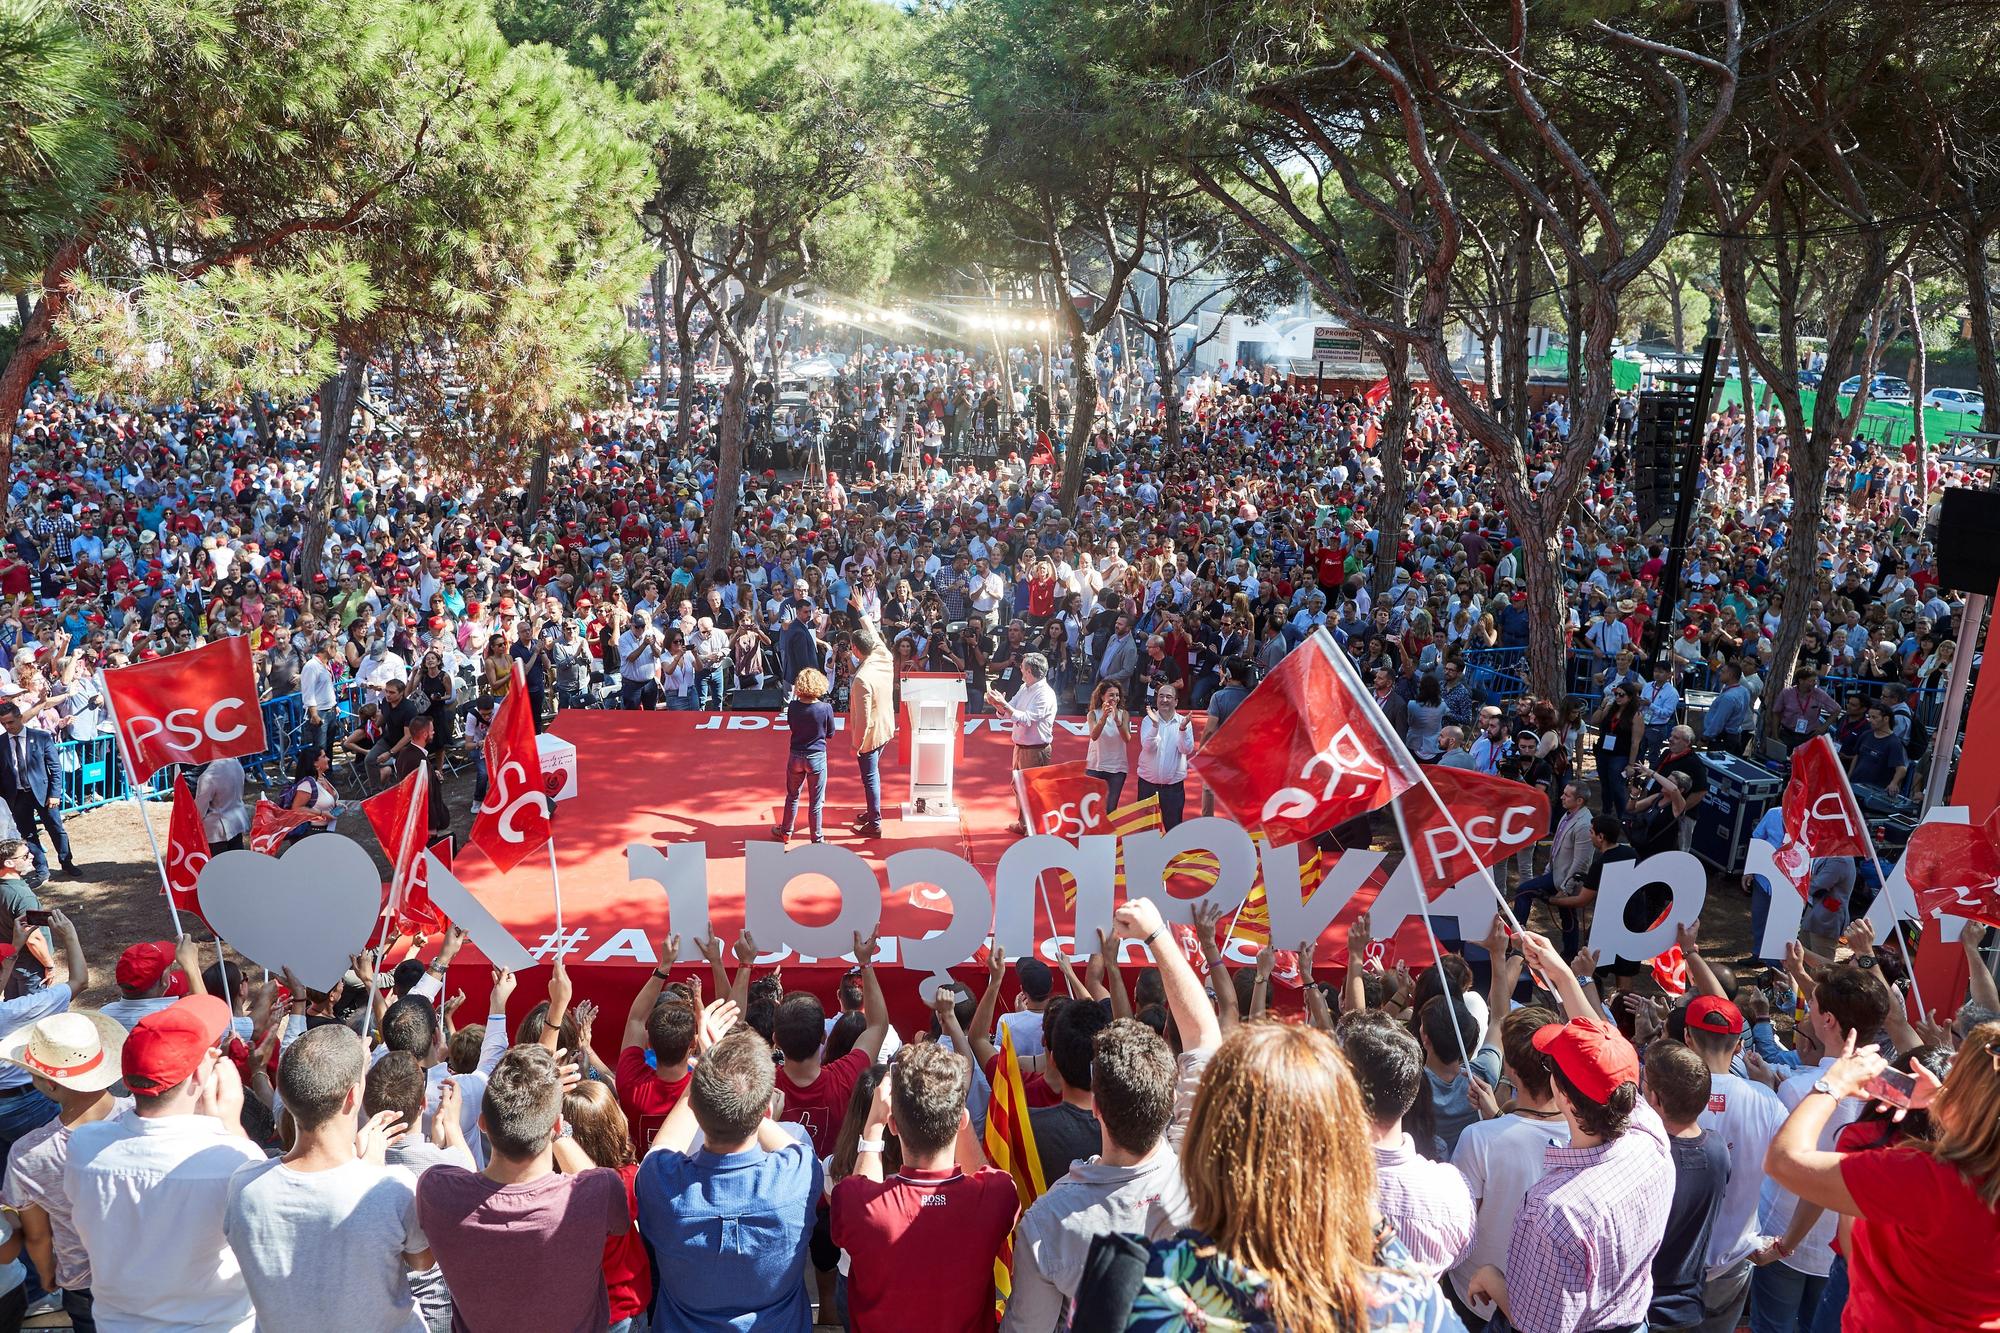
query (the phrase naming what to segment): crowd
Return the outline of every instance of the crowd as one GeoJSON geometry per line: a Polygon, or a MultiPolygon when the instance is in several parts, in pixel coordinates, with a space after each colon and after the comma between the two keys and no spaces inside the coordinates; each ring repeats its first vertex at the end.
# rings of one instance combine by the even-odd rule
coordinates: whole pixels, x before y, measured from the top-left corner
{"type": "MultiPolygon", "coordinates": [[[[1684,943],[1696,986],[1671,1008],[1578,949],[1605,864],[1687,842],[1713,753],[1763,755],[1829,733],[1859,786],[1907,794],[1932,742],[1914,698],[1949,673],[1964,607],[1937,585],[1929,503],[1954,477],[1931,460],[1856,438],[1835,463],[1830,522],[1793,533],[1782,425],[1732,406],[1711,420],[1693,550],[1677,607],[1659,604],[1663,549],[1638,523],[1629,429],[1604,433],[1565,550],[1568,637],[1586,688],[1549,700],[1504,687],[1494,668],[1529,639],[1521,558],[1480,455],[1436,401],[1417,403],[1404,528],[1380,532],[1379,405],[1231,367],[1166,386],[1142,358],[1102,367],[1108,395],[1074,513],[1056,508],[1046,445],[1066,427],[1065,366],[994,360],[890,346],[856,351],[842,373],[857,446],[823,482],[756,468],[744,480],[727,569],[707,570],[715,390],[647,384],[561,446],[542,502],[437,472],[402,444],[393,384],[376,385],[314,573],[302,548],[320,434],[313,403],[116,405],[40,382],[20,423],[0,584],[0,903],[16,920],[0,1026],[0,1147],[9,1143],[0,1327],[33,1304],[114,1329],[370,1327],[492,1329],[949,1328],[1702,1329],[1971,1328],[2000,1317],[1991,1266],[1951,1261],[1993,1249],[2000,1168],[2000,1004],[1971,929],[1969,999],[1949,1031],[1905,1020],[1898,958],[1872,946],[1852,863],[1817,865],[1803,942],[1755,986],[1684,943]],[[633,1002],[611,1065],[559,967],[543,1004],[509,1021],[514,978],[498,976],[484,1022],[459,1028],[440,957],[367,959],[331,995],[201,964],[191,945],[136,943],[118,958],[111,1005],[73,1009],[89,973],[69,923],[32,917],[51,864],[74,866],[61,809],[70,748],[106,730],[99,670],[245,634],[267,699],[297,698],[295,765],[273,798],[330,828],[345,814],[341,765],[369,789],[475,743],[510,689],[525,688],[540,721],[565,707],[788,709],[793,726],[782,837],[818,837],[833,711],[845,708],[867,803],[858,831],[879,833],[879,750],[905,670],[963,673],[973,708],[1004,713],[1030,750],[1058,711],[1085,720],[1090,768],[1118,802],[1129,777],[1177,823],[1196,710],[1214,720],[1320,627],[1341,642],[1418,758],[1521,778],[1552,793],[1551,840],[1510,877],[1520,915],[1546,903],[1557,935],[1467,947],[1411,979],[1353,965],[1338,988],[1306,980],[1304,1023],[1268,1015],[1271,970],[1184,959],[1143,901],[1120,908],[1118,932],[1140,973],[1015,963],[1007,1014],[997,957],[981,996],[944,990],[927,1033],[890,1032],[864,940],[836,1015],[706,941],[714,997],[657,971],[633,1002]],[[1804,656],[1790,682],[1768,680],[1781,552],[1807,539],[1821,550],[1804,656]],[[1006,1033],[1023,1066],[1035,1163],[987,1164],[1006,1033]],[[923,430],[917,468],[903,469],[895,431],[923,430]],[[1182,438],[1163,438],[1166,392],[1180,396],[1182,438]],[[1907,1069],[1895,1116],[1870,1109],[1907,1069]]],[[[220,760],[196,786],[211,846],[239,845],[249,826],[242,765],[220,760]]],[[[1543,470],[1572,428],[1557,398],[1529,423],[1543,470]]],[[[435,784],[430,827],[454,825],[435,784]]]]}
{"type": "MultiPolygon", "coordinates": [[[[117,1002],[75,1008],[91,969],[69,917],[16,918],[0,1004],[0,1328],[19,1327],[25,1310],[61,1308],[76,1329],[451,1330],[1052,1330],[1723,1330],[1781,1330],[1984,1329],[2000,1318],[2000,1211],[2000,999],[1970,927],[1971,986],[1952,1024],[1911,1024],[1863,925],[1839,961],[1794,948],[1783,970],[1804,1014],[1780,1036],[1768,993],[1703,956],[1696,930],[1681,936],[1694,983],[1683,1003],[1604,989],[1595,959],[1507,929],[1415,976],[1356,961],[1337,985],[1318,982],[1304,948],[1303,1015],[1277,1014],[1271,948],[1233,975],[1204,912],[1191,957],[1147,898],[1125,902],[1089,960],[987,957],[983,987],[940,986],[922,1031],[896,1033],[876,973],[876,940],[857,936],[835,1011],[757,967],[754,944],[698,940],[707,964],[678,981],[655,969],[611,1041],[557,959],[538,998],[496,969],[480,1022],[458,1025],[465,994],[443,990],[464,935],[452,929],[432,957],[362,954],[331,993],[202,959],[199,945],[136,943],[116,959],[117,1002]]],[[[1349,934],[1348,959],[1369,958],[1366,918],[1349,934]]]]}

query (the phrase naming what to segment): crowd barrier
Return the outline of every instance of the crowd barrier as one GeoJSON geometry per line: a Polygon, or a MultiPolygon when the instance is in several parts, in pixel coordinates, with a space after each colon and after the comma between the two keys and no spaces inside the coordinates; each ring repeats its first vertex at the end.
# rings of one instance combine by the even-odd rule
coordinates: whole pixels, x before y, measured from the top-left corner
{"type": "MultiPolygon", "coordinates": [[[[57,750],[62,773],[64,809],[76,812],[132,798],[133,787],[113,736],[108,732],[91,738],[58,741],[57,750]]],[[[293,693],[261,703],[267,743],[265,751],[242,759],[247,779],[269,789],[289,780],[291,762],[310,741],[304,734],[304,710],[300,695],[293,693]]],[[[180,766],[171,766],[155,773],[139,790],[143,799],[170,799],[180,766]]],[[[350,685],[338,690],[338,713],[342,720],[351,718],[360,700],[361,687],[350,685]]]]}

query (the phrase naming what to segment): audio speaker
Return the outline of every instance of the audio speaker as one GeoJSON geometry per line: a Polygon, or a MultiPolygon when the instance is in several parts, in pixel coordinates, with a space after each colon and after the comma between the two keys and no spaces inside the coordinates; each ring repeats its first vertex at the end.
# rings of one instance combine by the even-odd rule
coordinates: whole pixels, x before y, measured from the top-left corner
{"type": "Polygon", "coordinates": [[[728,702],[728,711],[774,712],[784,707],[783,690],[773,687],[759,688],[740,688],[731,695],[728,702]]]}
{"type": "Polygon", "coordinates": [[[1939,580],[1945,588],[1967,594],[1993,595],[2000,582],[2000,492],[1947,487],[1943,492],[1936,541],[1939,580]]]}

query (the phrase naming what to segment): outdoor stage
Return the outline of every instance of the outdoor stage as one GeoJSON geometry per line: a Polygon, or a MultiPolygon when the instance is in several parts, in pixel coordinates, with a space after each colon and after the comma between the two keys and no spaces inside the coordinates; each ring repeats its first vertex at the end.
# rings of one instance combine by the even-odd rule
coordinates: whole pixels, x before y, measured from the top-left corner
{"type": "MultiPolygon", "coordinates": [[[[631,998],[652,968],[651,952],[668,932],[695,933],[670,919],[667,896],[657,880],[629,876],[627,847],[702,842],[707,850],[709,929],[727,947],[742,930],[745,843],[767,842],[782,811],[787,742],[782,716],[754,713],[691,713],[578,710],[561,713],[549,729],[577,750],[578,794],[554,805],[554,841],[562,891],[562,932],[556,932],[553,885],[546,856],[530,857],[505,876],[475,850],[461,853],[454,871],[503,925],[539,959],[564,955],[579,994],[601,1006],[596,1035],[600,1049],[616,1042],[631,998]],[[652,944],[635,955],[640,938],[652,944]]],[[[884,859],[893,852],[935,847],[964,858],[991,880],[1001,853],[1017,839],[1006,827],[1019,815],[1011,780],[1012,732],[995,718],[970,717],[955,781],[961,817],[954,823],[900,819],[909,773],[893,742],[883,753],[883,838],[865,841],[847,830],[863,809],[860,781],[844,732],[830,740],[825,835],[865,859],[883,886],[884,859]]],[[[908,892],[882,890],[880,933],[884,964],[894,963],[892,936],[921,937],[946,925],[947,916],[912,905],[908,892]]],[[[760,962],[781,967],[787,988],[811,990],[829,1003],[850,962],[840,958],[810,959],[786,951],[766,953],[760,962]]],[[[825,877],[804,874],[789,884],[784,904],[801,924],[826,924],[836,915],[838,895],[825,877]]],[[[928,1020],[916,988],[926,973],[889,964],[879,971],[898,1029],[906,1032],[928,1020]]],[[[1050,960],[1050,938],[1068,935],[1070,920],[1059,893],[1035,907],[1038,940],[1050,960]]],[[[1054,761],[1081,760],[1087,744],[1080,719],[1057,723],[1054,761]]],[[[488,987],[484,961],[454,968],[451,983],[476,1003],[488,987]]],[[[970,962],[952,970],[979,991],[983,966],[970,962]]],[[[1188,816],[1199,814],[1199,779],[1189,775],[1188,816]]],[[[537,1001],[543,990],[532,978],[522,988],[522,1008],[537,1001]]],[[[807,813],[802,803],[794,828],[794,847],[804,844],[807,813]]],[[[1319,951],[1323,963],[1333,963],[1330,947],[1345,924],[1337,924],[1319,951]]],[[[707,986],[707,967],[682,963],[673,968],[676,979],[699,969],[707,986]]],[[[1137,799],[1135,776],[1122,799],[1137,799]]],[[[1358,899],[1341,918],[1362,909],[1358,899]]]]}

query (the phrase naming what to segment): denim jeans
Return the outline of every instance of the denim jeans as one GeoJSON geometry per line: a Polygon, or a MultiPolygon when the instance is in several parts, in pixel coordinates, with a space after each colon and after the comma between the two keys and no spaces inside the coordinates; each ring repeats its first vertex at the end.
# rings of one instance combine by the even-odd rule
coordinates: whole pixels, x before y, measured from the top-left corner
{"type": "Polygon", "coordinates": [[[810,832],[815,841],[822,837],[822,823],[827,770],[825,752],[806,754],[791,754],[788,759],[784,813],[781,822],[782,831],[789,833],[794,827],[800,789],[810,787],[810,832]]]}
{"type": "Polygon", "coordinates": [[[648,706],[648,697],[653,688],[652,681],[620,678],[620,707],[625,710],[637,710],[648,706]]]}
{"type": "Polygon", "coordinates": [[[696,679],[699,701],[698,708],[706,710],[721,710],[725,707],[726,684],[724,670],[721,666],[712,670],[698,673],[696,679]]]}
{"type": "Polygon", "coordinates": [[[1752,1333],[1809,1333],[1827,1278],[1804,1273],[1779,1260],[1756,1269],[1751,1280],[1750,1325],[1752,1333]]]}
{"type": "Polygon", "coordinates": [[[871,823],[879,823],[881,818],[881,796],[880,759],[882,747],[877,748],[857,755],[857,763],[864,791],[866,819],[871,823]]]}
{"type": "Polygon", "coordinates": [[[606,1333],[649,1333],[651,1324],[649,1312],[643,1311],[638,1314],[611,1324],[606,1333]]]}
{"type": "Polygon", "coordinates": [[[697,711],[698,698],[693,690],[683,693],[666,692],[663,697],[665,707],[667,711],[697,711]]]}
{"type": "Polygon", "coordinates": [[[1843,1255],[1836,1255],[1810,1326],[1813,1333],[1840,1333],[1849,1289],[1848,1267],[1843,1255]]]}
{"type": "Polygon", "coordinates": [[[1158,795],[1161,821],[1164,829],[1171,830],[1184,821],[1185,782],[1162,785],[1150,783],[1142,777],[1139,781],[1139,799],[1143,800],[1152,795],[1158,795]]]}
{"type": "Polygon", "coordinates": [[[60,1109],[56,1103],[31,1087],[27,1087],[22,1091],[6,1097],[0,1097],[0,1161],[8,1153],[15,1142],[54,1118],[60,1109]]]}
{"type": "Polygon", "coordinates": [[[1119,808],[1120,797],[1128,774],[1124,771],[1113,772],[1094,770],[1086,770],[1086,775],[1104,783],[1107,789],[1107,811],[1119,808]]]}
{"type": "Polygon", "coordinates": [[[1598,766],[1603,794],[1603,808],[1605,812],[1624,818],[1629,797],[1625,775],[1630,756],[1599,751],[1598,766]]]}

